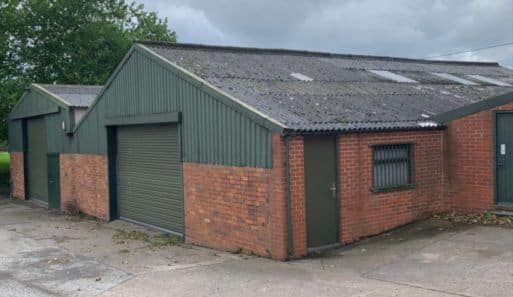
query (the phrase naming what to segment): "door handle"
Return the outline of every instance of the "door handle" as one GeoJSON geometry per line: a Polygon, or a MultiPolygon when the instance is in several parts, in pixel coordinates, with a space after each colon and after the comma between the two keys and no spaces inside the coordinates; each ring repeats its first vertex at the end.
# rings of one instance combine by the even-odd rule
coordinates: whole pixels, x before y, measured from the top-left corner
{"type": "Polygon", "coordinates": [[[331,187],[330,188],[331,192],[332,190],[332,196],[335,200],[337,198],[336,195],[337,190],[336,185],[336,183],[333,183],[331,187]]]}

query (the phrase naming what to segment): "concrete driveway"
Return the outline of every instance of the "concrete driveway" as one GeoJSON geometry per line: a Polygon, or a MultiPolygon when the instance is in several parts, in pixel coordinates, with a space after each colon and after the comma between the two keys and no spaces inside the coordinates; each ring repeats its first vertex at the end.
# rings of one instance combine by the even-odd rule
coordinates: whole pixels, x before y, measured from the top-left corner
{"type": "Polygon", "coordinates": [[[0,199],[0,296],[244,296],[437,296],[513,296],[513,228],[456,226],[447,222],[431,220],[411,225],[396,231],[312,258],[298,261],[280,262],[240,255],[216,252],[212,250],[185,245],[157,244],[154,240],[159,234],[141,227],[119,221],[106,223],[72,217],[22,204],[0,199]],[[135,234],[139,236],[123,238],[123,234],[135,234]]]}

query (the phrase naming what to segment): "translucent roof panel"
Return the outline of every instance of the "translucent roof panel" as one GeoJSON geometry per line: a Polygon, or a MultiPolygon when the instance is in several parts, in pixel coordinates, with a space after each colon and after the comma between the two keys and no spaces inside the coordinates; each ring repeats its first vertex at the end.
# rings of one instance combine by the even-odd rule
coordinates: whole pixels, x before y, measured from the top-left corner
{"type": "Polygon", "coordinates": [[[471,81],[451,74],[445,73],[441,73],[433,72],[432,74],[439,77],[455,82],[465,85],[477,85],[477,84],[471,81]]]}
{"type": "Polygon", "coordinates": [[[502,81],[484,76],[478,75],[466,75],[469,77],[477,80],[480,81],[498,86],[502,86],[506,87],[507,86],[511,86],[511,85],[502,81]]]}
{"type": "Polygon", "coordinates": [[[302,81],[313,81],[313,79],[301,73],[291,73],[290,75],[295,78],[302,81]]]}
{"type": "Polygon", "coordinates": [[[386,79],[391,80],[396,82],[407,83],[419,83],[416,81],[401,75],[394,73],[390,71],[382,70],[369,70],[369,72],[373,73],[386,79]]]}

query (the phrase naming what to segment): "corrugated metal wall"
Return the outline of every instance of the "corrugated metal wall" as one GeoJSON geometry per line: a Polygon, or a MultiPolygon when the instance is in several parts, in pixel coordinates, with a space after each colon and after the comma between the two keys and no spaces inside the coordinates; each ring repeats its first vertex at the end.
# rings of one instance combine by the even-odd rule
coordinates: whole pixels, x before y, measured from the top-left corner
{"type": "Polygon", "coordinates": [[[8,125],[8,147],[9,151],[12,151],[19,152],[23,151],[23,145],[22,124],[22,120],[9,120],[8,125]]]}
{"type": "Polygon", "coordinates": [[[67,117],[68,110],[61,109],[59,113],[45,116],[46,120],[47,138],[47,149],[48,153],[55,153],[66,152],[71,151],[71,139],[62,128],[62,122],[67,122],[67,117]]]}
{"type": "Polygon", "coordinates": [[[10,115],[11,118],[16,118],[33,116],[50,113],[51,112],[56,112],[59,106],[51,100],[46,96],[36,91],[29,89],[25,93],[21,100],[10,115]]]}
{"type": "Polygon", "coordinates": [[[39,116],[45,117],[47,141],[47,153],[55,153],[69,151],[71,142],[70,137],[68,137],[62,129],[62,122],[64,121],[66,125],[69,125],[68,113],[68,109],[57,104],[47,96],[31,89],[25,93],[20,102],[13,111],[10,116],[8,142],[10,151],[23,151],[23,145],[22,124],[23,118],[29,118],[39,116]]]}
{"type": "Polygon", "coordinates": [[[135,116],[178,111],[182,113],[181,131],[184,161],[240,166],[271,167],[272,161],[272,153],[271,132],[234,109],[222,103],[203,90],[175,74],[155,60],[135,50],[118,75],[89,114],[84,118],[75,135],[71,150],[81,153],[92,153],[107,154],[107,138],[104,123],[104,117],[135,116]]]}

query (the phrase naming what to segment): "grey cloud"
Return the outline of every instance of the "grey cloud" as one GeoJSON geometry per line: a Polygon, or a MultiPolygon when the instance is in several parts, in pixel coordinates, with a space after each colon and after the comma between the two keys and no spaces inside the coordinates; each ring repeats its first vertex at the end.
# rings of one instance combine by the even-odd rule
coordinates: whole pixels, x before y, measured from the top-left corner
{"type": "MultiPolygon", "coordinates": [[[[291,48],[339,52],[345,53],[368,54],[413,57],[424,57],[493,44],[513,41],[513,0],[380,0],[347,0],[343,1],[327,0],[312,1],[302,0],[244,0],[238,1],[220,0],[216,1],[200,0],[140,0],[151,10],[155,11],[162,17],[168,17],[170,27],[177,31],[180,41],[189,42],[249,46],[291,48]]],[[[497,61],[506,66],[513,67],[513,46],[509,46],[466,54],[451,56],[447,59],[486,60],[497,61]]]]}

